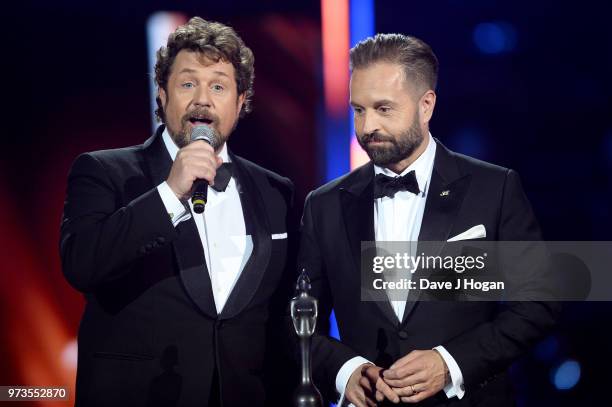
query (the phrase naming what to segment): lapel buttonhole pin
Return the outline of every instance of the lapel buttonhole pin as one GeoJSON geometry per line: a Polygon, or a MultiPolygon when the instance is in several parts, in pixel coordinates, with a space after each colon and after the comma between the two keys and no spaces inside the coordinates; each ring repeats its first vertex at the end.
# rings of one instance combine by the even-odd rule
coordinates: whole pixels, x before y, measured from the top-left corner
{"type": "Polygon", "coordinates": [[[449,190],[445,190],[441,192],[440,195],[442,197],[448,196],[450,192],[449,190]]]}

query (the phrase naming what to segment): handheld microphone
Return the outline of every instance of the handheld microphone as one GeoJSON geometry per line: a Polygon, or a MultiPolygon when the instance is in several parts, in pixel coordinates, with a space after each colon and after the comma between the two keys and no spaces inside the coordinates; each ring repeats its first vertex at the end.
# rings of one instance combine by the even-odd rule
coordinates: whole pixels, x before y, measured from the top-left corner
{"type": "MultiPolygon", "coordinates": [[[[207,200],[208,183],[206,180],[198,179],[194,181],[191,201],[193,205],[194,212],[200,214],[204,212],[205,207],[207,200]]],[[[218,140],[215,130],[206,125],[198,125],[193,127],[190,138],[192,142],[199,140],[203,140],[214,148],[217,148],[218,140]]]]}

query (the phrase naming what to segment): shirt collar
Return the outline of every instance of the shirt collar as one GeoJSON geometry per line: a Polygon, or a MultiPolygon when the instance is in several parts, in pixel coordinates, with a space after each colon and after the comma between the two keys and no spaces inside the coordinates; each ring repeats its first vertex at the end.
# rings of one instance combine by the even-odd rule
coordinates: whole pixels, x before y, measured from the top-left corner
{"type": "MultiPolygon", "coordinates": [[[[178,146],[177,146],[172,138],[169,133],[167,127],[166,127],[162,133],[162,137],[166,148],[172,160],[174,161],[179,150],[178,146]]],[[[223,143],[221,150],[217,155],[222,158],[223,162],[226,163],[231,162],[227,149],[227,144],[223,143]]]]}
{"type": "Polygon", "coordinates": [[[426,148],[421,155],[400,174],[399,175],[387,168],[374,165],[374,171],[376,175],[381,173],[390,177],[395,177],[402,176],[414,170],[420,191],[425,191],[429,180],[435,156],[436,148],[436,143],[431,134],[429,132],[426,140],[428,144],[426,148]]]}

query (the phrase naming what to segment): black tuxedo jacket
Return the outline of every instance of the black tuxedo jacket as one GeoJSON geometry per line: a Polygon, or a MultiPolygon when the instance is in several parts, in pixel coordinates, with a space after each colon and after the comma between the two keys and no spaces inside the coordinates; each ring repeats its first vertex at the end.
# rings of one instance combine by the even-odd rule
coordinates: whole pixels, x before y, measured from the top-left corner
{"type": "MultiPolygon", "coordinates": [[[[496,302],[408,302],[402,322],[398,321],[389,302],[361,302],[360,279],[360,241],[375,241],[373,200],[374,170],[371,162],[311,192],[306,201],[302,222],[299,264],[307,268],[313,287],[313,293],[320,301],[319,334],[313,339],[314,377],[322,391],[330,397],[334,396],[335,378],[341,366],[352,357],[360,355],[383,367],[388,367],[396,360],[414,350],[430,349],[442,344],[458,363],[463,375],[466,393],[463,399],[448,399],[442,391],[422,404],[433,405],[512,405],[512,395],[505,369],[554,324],[558,311],[557,303],[515,302],[501,310],[496,302]],[[333,306],[342,342],[324,335],[327,318],[333,306]]],[[[438,142],[431,180],[419,237],[419,241],[444,241],[476,225],[483,224],[487,232],[486,240],[520,241],[541,239],[539,226],[515,172],[449,151],[438,142]]]]}
{"type": "Polygon", "coordinates": [[[253,237],[253,251],[221,313],[217,314],[201,242],[193,218],[173,226],[156,187],[168,177],[172,161],[163,143],[161,126],[154,136],[139,146],[83,154],[76,159],[70,172],[61,231],[60,245],[63,271],[70,284],[86,295],[86,306],[79,330],[76,404],[84,406],[206,406],[212,391],[219,393],[223,406],[257,406],[275,404],[289,386],[286,382],[297,375],[282,364],[275,341],[278,326],[282,325],[286,303],[292,283],[286,279],[288,239],[271,239],[272,234],[291,233],[287,218],[293,190],[291,182],[240,157],[231,154],[235,176],[238,180],[247,233],[253,237]]]}

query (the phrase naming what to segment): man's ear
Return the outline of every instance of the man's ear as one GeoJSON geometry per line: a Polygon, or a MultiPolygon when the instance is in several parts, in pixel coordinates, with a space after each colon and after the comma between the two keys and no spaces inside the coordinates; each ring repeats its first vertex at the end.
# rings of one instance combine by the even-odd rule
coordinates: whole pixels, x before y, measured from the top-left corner
{"type": "Polygon", "coordinates": [[[429,123],[434,111],[436,100],[436,95],[433,90],[429,90],[420,98],[419,106],[420,114],[424,123],[429,123]]]}
{"type": "Polygon", "coordinates": [[[237,99],[237,104],[238,114],[240,114],[240,113],[246,97],[246,93],[243,93],[239,95],[237,99]]]}
{"type": "Polygon", "coordinates": [[[159,89],[158,87],[158,96],[160,99],[162,103],[162,106],[165,107],[166,105],[166,101],[167,95],[164,89],[160,87],[159,89]]]}

